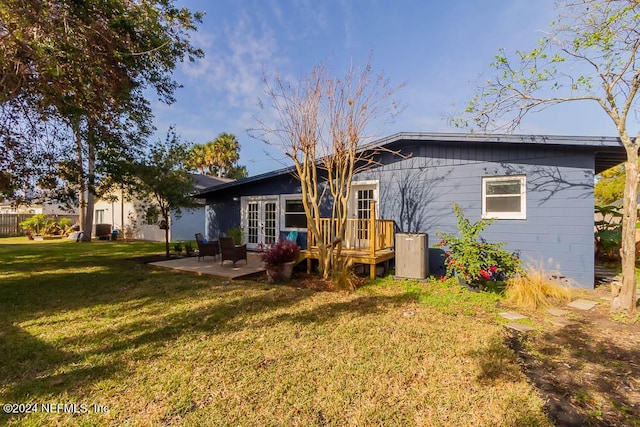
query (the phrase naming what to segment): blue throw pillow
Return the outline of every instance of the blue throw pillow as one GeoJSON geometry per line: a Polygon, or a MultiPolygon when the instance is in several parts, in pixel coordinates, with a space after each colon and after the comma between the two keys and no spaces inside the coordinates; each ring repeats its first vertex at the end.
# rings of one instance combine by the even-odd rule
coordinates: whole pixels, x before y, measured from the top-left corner
{"type": "Polygon", "coordinates": [[[202,243],[207,243],[208,242],[206,238],[203,238],[202,241],[202,243]]]}

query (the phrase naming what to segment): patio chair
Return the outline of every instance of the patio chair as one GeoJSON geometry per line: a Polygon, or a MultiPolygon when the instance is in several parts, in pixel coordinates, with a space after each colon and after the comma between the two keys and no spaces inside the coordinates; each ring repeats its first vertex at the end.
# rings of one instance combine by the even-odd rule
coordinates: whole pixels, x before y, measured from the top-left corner
{"type": "Polygon", "coordinates": [[[195,235],[196,241],[198,248],[198,261],[205,256],[210,256],[215,257],[220,254],[220,249],[218,241],[206,242],[202,234],[197,232],[195,235]]]}
{"type": "Polygon", "coordinates": [[[246,244],[242,245],[235,245],[233,238],[229,237],[220,237],[219,242],[220,242],[221,258],[221,265],[223,265],[224,261],[228,260],[232,261],[234,266],[237,261],[241,260],[245,260],[245,263],[248,263],[247,257],[247,253],[246,244]]]}

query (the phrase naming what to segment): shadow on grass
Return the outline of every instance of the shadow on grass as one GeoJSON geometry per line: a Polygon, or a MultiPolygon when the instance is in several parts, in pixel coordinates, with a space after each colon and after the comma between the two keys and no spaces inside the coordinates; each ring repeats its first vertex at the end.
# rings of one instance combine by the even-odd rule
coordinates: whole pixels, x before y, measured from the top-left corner
{"type": "Polygon", "coordinates": [[[75,353],[62,350],[30,334],[23,329],[14,325],[2,327],[2,343],[0,347],[0,360],[2,360],[2,370],[0,370],[0,383],[7,386],[7,392],[2,395],[3,402],[24,402],[26,398],[30,398],[46,395],[53,395],[64,392],[71,392],[98,379],[109,377],[124,368],[118,363],[110,363],[106,365],[89,365],[83,356],[75,353]]]}
{"type": "MultiPolygon", "coordinates": [[[[116,256],[116,247],[99,244],[81,245],[56,244],[43,246],[13,245],[0,248],[1,263],[0,268],[0,352],[3,368],[0,372],[0,383],[4,384],[2,399],[8,401],[22,401],[48,395],[78,392],[92,383],[108,378],[126,376],[120,362],[128,357],[125,352],[147,358],[163,346],[186,334],[194,333],[217,334],[233,332],[245,328],[244,318],[291,307],[313,295],[314,291],[282,287],[278,288],[247,284],[224,285],[219,281],[207,277],[191,276],[153,269],[129,259],[131,252],[123,251],[116,256]],[[65,337],[65,322],[78,322],[78,327],[88,332],[65,337]],[[198,294],[209,300],[205,305],[197,303],[198,294]],[[115,326],[104,327],[113,317],[115,326]]],[[[349,310],[345,304],[333,313],[349,310]]],[[[356,303],[352,309],[364,306],[356,303]]]]}
{"type": "MultiPolygon", "coordinates": [[[[322,304],[311,310],[269,316],[263,321],[259,319],[264,314],[290,308],[315,294],[313,290],[297,290],[293,288],[268,289],[261,285],[242,284],[221,286],[212,284],[204,288],[226,300],[192,310],[184,309],[175,313],[168,312],[172,302],[191,297],[191,291],[202,290],[204,284],[198,283],[187,289],[173,293],[158,292],[154,295],[148,292],[146,302],[135,302],[123,308],[122,316],[127,316],[126,310],[133,310],[130,321],[123,325],[98,332],[78,335],[60,339],[54,346],[41,341],[19,327],[14,326],[3,332],[11,336],[10,345],[4,340],[0,347],[5,367],[0,374],[0,382],[11,385],[2,397],[7,400],[20,401],[28,396],[32,398],[64,391],[71,392],[102,379],[127,375],[118,361],[121,357],[151,358],[166,345],[186,335],[193,334],[226,334],[252,327],[244,321],[256,317],[261,326],[287,321],[307,324],[325,322],[347,313],[358,315],[372,314],[380,310],[385,310],[408,301],[404,296],[388,297],[361,297],[352,301],[322,304]],[[105,361],[103,366],[91,366],[59,374],[52,373],[91,360],[96,356],[105,361]],[[153,317],[136,320],[135,315],[136,307],[149,307],[155,304],[157,313],[153,317]],[[37,362],[34,369],[23,370],[22,365],[33,361],[37,362]],[[243,292],[248,289],[255,293],[257,289],[261,294],[242,297],[243,292]],[[70,353],[59,349],[78,347],[86,349],[70,353]]],[[[118,296],[117,301],[128,301],[126,294],[118,296]]],[[[78,308],[78,302],[72,302],[71,307],[78,308]]],[[[20,319],[12,318],[14,325],[20,319]]]]}
{"type": "MultiPolygon", "coordinates": [[[[107,245],[98,247],[77,245],[77,254],[58,254],[54,247],[40,253],[41,262],[19,253],[10,258],[0,249],[0,257],[7,257],[9,262],[0,266],[0,277],[7,276],[0,286],[0,352],[3,368],[0,372],[0,383],[4,384],[2,400],[17,402],[62,394],[88,393],[91,385],[104,379],[123,379],[130,375],[126,368],[128,360],[151,360],[174,342],[190,334],[223,335],[255,327],[267,327],[284,321],[306,325],[330,322],[340,316],[369,316],[421,300],[425,293],[416,289],[391,295],[360,295],[347,298],[320,298],[308,308],[301,303],[318,293],[311,290],[246,282],[223,284],[215,279],[156,270],[124,258],[132,255],[124,250],[116,257],[107,245]],[[74,332],[72,336],[60,336],[58,322],[71,322],[86,333],[74,332]],[[43,331],[43,339],[30,332],[31,328],[43,331]]],[[[497,377],[501,371],[495,368],[490,375],[497,377]]],[[[478,353],[477,358],[483,360],[489,356],[478,353]]]]}

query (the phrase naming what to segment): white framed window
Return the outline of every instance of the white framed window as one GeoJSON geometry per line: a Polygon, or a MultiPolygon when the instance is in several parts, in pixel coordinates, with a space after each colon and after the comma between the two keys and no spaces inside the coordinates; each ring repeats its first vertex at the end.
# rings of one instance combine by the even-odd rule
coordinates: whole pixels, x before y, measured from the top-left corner
{"type": "Polygon", "coordinates": [[[97,224],[103,224],[104,222],[104,210],[102,209],[96,209],[95,212],[95,218],[94,223],[97,224]]]}
{"type": "Polygon", "coordinates": [[[522,175],[514,176],[482,177],[482,218],[495,219],[526,219],[526,176],[522,175]]]}
{"type": "Polygon", "coordinates": [[[281,213],[282,214],[281,221],[283,231],[307,231],[307,220],[303,204],[301,194],[291,194],[289,195],[281,195],[281,204],[282,208],[281,213]]]}

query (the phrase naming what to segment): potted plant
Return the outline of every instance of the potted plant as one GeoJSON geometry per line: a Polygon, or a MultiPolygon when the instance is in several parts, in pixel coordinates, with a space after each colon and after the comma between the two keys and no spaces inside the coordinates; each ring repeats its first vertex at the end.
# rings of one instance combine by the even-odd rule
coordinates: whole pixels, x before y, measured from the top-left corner
{"type": "Polygon", "coordinates": [[[299,246],[294,242],[283,239],[276,243],[267,247],[260,253],[260,257],[265,267],[269,281],[270,283],[291,279],[293,268],[300,252],[299,246]]]}

